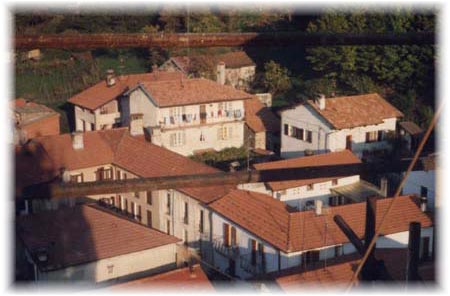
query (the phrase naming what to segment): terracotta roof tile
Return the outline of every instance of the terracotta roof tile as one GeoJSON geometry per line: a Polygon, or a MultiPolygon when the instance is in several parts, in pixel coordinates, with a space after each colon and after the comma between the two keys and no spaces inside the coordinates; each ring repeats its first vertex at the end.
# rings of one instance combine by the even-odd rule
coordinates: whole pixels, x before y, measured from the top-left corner
{"type": "MultiPolygon", "coordinates": [[[[210,204],[211,208],[218,213],[281,250],[287,252],[293,252],[318,248],[330,245],[346,243],[349,241],[332,219],[336,215],[341,215],[358,236],[362,238],[364,233],[365,213],[365,202],[327,208],[327,213],[319,216],[315,215],[314,211],[305,211],[290,213],[283,202],[275,199],[268,195],[241,190],[233,190],[222,198],[210,204]],[[327,227],[325,232],[326,223],[327,227]]],[[[422,222],[422,227],[428,227],[432,225],[431,218],[419,210],[417,198],[406,196],[398,198],[391,213],[382,230],[382,235],[390,234],[409,230],[409,222],[416,221],[422,222]]],[[[378,199],[377,206],[377,223],[381,222],[381,217],[385,212],[389,203],[392,199],[378,199]]]]}
{"type": "MultiPolygon", "coordinates": [[[[346,288],[350,281],[360,261],[361,257],[358,253],[345,255],[327,260],[325,268],[324,262],[319,262],[306,267],[295,267],[270,275],[284,292],[298,292],[306,288],[327,289],[339,289],[346,288]]],[[[404,248],[400,249],[377,248],[375,252],[375,257],[380,260],[384,261],[387,270],[392,278],[397,281],[404,282],[406,277],[407,265],[407,249],[404,248]]],[[[434,264],[422,263],[419,267],[419,273],[421,277],[429,281],[434,279],[434,264]]]]}
{"type": "Polygon", "coordinates": [[[137,223],[108,213],[89,205],[83,205],[70,208],[65,208],[54,211],[49,211],[18,217],[17,221],[18,233],[28,250],[32,253],[38,248],[44,247],[48,249],[48,263],[40,267],[45,270],[51,270],[60,269],[68,266],[90,262],[154,248],[165,245],[176,243],[179,239],[137,223]]]}
{"type": "Polygon", "coordinates": [[[309,99],[308,104],[336,129],[343,129],[369,125],[379,124],[383,122],[383,119],[402,117],[402,113],[376,93],[361,95],[330,98],[326,98],[326,105],[324,110],[319,110],[318,105],[309,99]]]}
{"type": "MultiPolygon", "coordinates": [[[[341,165],[339,164],[356,164],[362,162],[350,151],[344,150],[339,152],[332,152],[324,154],[313,155],[277,161],[255,164],[254,167],[259,170],[266,170],[288,168],[296,168],[312,166],[341,165]]],[[[334,177],[332,178],[318,178],[271,182],[267,182],[267,185],[274,191],[276,191],[303,186],[311,184],[324,182],[341,177],[334,177]]]]}
{"type": "MultiPolygon", "coordinates": [[[[127,128],[119,128],[110,130],[83,132],[84,149],[74,150],[72,146],[72,139],[70,134],[66,134],[36,138],[25,146],[16,148],[16,186],[20,187],[48,181],[58,176],[62,168],[73,170],[111,164],[119,166],[141,177],[154,177],[184,175],[199,173],[212,173],[218,170],[148,142],[141,138],[135,138],[130,135],[127,128]]],[[[204,203],[208,203],[224,195],[230,187],[227,186],[211,186],[199,188],[180,188],[179,190],[204,203]]]]}
{"type": "Polygon", "coordinates": [[[257,97],[253,97],[252,99],[245,101],[245,120],[249,128],[255,132],[261,132],[265,131],[274,132],[280,132],[280,119],[268,108],[262,103],[261,103],[257,97]]]}
{"type": "Polygon", "coordinates": [[[188,267],[174,270],[151,276],[134,280],[113,286],[112,288],[117,290],[132,289],[152,289],[159,288],[165,291],[172,291],[177,290],[177,292],[189,290],[199,292],[215,292],[215,290],[211,283],[199,264],[192,266],[192,270],[188,267]]]}
{"type": "Polygon", "coordinates": [[[248,99],[252,96],[245,92],[236,89],[231,86],[225,85],[221,85],[211,80],[200,78],[193,79],[183,79],[152,82],[142,82],[141,84],[145,90],[151,97],[159,107],[164,107],[196,104],[218,102],[223,101],[244,100],[248,99]]]}
{"type": "MultiPolygon", "coordinates": [[[[207,56],[208,58],[212,58],[215,63],[224,62],[227,68],[237,68],[249,66],[254,66],[256,65],[250,57],[243,51],[237,51],[233,52],[211,56],[207,56]]],[[[192,71],[191,63],[192,63],[194,59],[202,60],[202,58],[206,56],[200,55],[195,55],[193,56],[177,56],[171,57],[171,60],[186,74],[192,71]]]]}
{"type": "Polygon", "coordinates": [[[86,108],[90,110],[94,110],[115,99],[127,90],[136,86],[139,82],[150,81],[162,81],[175,79],[179,80],[182,74],[175,72],[168,72],[158,71],[154,73],[150,73],[134,74],[118,76],[116,79],[116,83],[114,86],[108,87],[105,80],[103,80],[96,84],[71,97],[68,101],[73,104],[86,108]]]}

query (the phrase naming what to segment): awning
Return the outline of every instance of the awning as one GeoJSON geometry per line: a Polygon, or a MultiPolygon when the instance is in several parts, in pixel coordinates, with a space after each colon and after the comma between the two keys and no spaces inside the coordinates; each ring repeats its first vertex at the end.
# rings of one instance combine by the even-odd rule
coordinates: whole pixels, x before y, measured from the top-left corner
{"type": "Polygon", "coordinates": [[[337,187],[329,189],[335,194],[343,196],[352,200],[356,202],[364,202],[367,198],[372,196],[385,197],[383,193],[381,192],[379,188],[365,181],[361,180],[359,182],[347,185],[337,187]]]}

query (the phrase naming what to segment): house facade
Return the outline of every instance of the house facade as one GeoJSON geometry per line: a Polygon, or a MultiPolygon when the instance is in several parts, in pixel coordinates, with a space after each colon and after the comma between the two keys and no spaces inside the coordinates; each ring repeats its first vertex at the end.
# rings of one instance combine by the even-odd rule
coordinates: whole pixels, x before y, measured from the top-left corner
{"type": "Polygon", "coordinates": [[[176,245],[179,239],[136,223],[126,218],[111,214],[94,205],[84,205],[71,208],[65,208],[54,211],[49,211],[18,217],[18,234],[20,245],[26,258],[20,263],[32,266],[29,278],[37,282],[70,283],[82,283],[90,285],[109,283],[120,280],[129,279],[144,275],[148,275],[169,270],[176,267],[176,245]],[[113,227],[104,227],[111,224],[113,227]]]}
{"type": "MultiPolygon", "coordinates": [[[[217,172],[217,170],[150,143],[141,136],[133,137],[125,127],[111,130],[97,131],[40,138],[16,151],[17,170],[16,174],[17,184],[24,187],[53,180],[70,183],[78,183],[108,180],[122,180],[146,177],[155,177],[217,172]]],[[[162,190],[94,195],[78,198],[47,199],[44,192],[42,198],[27,199],[23,208],[23,214],[43,212],[90,202],[97,202],[106,209],[163,232],[180,238],[189,251],[199,254],[209,255],[210,211],[207,204],[226,194],[230,186],[210,186],[199,188],[179,188],[175,190],[162,190]]]]}
{"type": "Polygon", "coordinates": [[[379,150],[390,149],[389,138],[395,135],[397,119],[404,115],[376,93],[364,95],[330,98],[320,97],[316,102],[308,101],[304,104],[298,105],[291,109],[282,111],[281,155],[284,159],[311,154],[339,151],[347,149],[352,151],[361,158],[379,150]]]}
{"type": "MultiPolygon", "coordinates": [[[[292,208],[299,210],[306,210],[313,209],[316,205],[316,201],[321,201],[323,206],[335,206],[363,201],[370,196],[384,196],[381,190],[367,182],[361,180],[359,175],[354,175],[350,176],[341,176],[333,178],[315,178],[295,180],[240,184],[238,188],[267,194],[278,200],[282,201],[292,208]]],[[[346,150],[338,152],[333,152],[322,154],[256,164],[253,166],[258,170],[267,170],[289,168],[295,168],[334,165],[351,165],[362,163],[352,152],[346,150]]]]}
{"type": "Polygon", "coordinates": [[[121,126],[121,111],[119,102],[124,93],[129,89],[136,86],[138,82],[172,79],[179,79],[181,73],[150,73],[123,75],[116,76],[112,70],[109,70],[104,80],[90,87],[75,95],[68,100],[74,107],[74,116],[75,120],[74,127],[75,131],[87,131],[102,130],[114,128],[121,126]]]}
{"type": "MultiPolygon", "coordinates": [[[[349,223],[351,228],[356,230],[358,236],[362,238],[364,234],[365,208],[365,203],[360,203],[329,208],[319,213],[315,211],[293,212],[288,211],[283,203],[267,195],[243,190],[235,190],[210,205],[213,211],[212,218],[212,232],[214,251],[214,265],[222,271],[243,279],[248,279],[297,266],[308,266],[324,260],[355,253],[357,251],[333,221],[333,216],[339,214],[349,223]]],[[[421,238],[422,254],[429,256],[432,249],[432,239],[433,235],[432,222],[428,215],[420,210],[413,197],[405,196],[401,198],[397,205],[403,209],[398,218],[391,220],[396,222],[386,226],[386,230],[377,242],[377,248],[405,248],[408,244],[408,236],[409,222],[420,221],[422,226],[421,238]]],[[[377,220],[386,211],[389,199],[379,199],[377,206],[381,211],[377,215],[377,220]]]]}
{"type": "Polygon", "coordinates": [[[251,95],[234,89],[229,86],[223,86],[212,81],[201,78],[199,79],[185,79],[147,83],[142,83],[128,92],[126,98],[121,99],[122,117],[123,125],[142,125],[141,131],[143,135],[145,129],[151,142],[185,156],[191,155],[197,152],[209,150],[220,150],[230,147],[241,147],[244,143],[245,107],[244,101],[250,99],[251,95]]]}
{"type": "Polygon", "coordinates": [[[212,67],[211,72],[216,72],[217,81],[222,84],[230,85],[238,89],[247,90],[254,78],[256,71],[256,65],[250,57],[243,51],[237,51],[213,56],[178,56],[172,57],[159,67],[160,70],[172,72],[177,71],[189,76],[198,75],[202,76],[202,73],[196,73],[199,64],[200,64],[212,67]]]}

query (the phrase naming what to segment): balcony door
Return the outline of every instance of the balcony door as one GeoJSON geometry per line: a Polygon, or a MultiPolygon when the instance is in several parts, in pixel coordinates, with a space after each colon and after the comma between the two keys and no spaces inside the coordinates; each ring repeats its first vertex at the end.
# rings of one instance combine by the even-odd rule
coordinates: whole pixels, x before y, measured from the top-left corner
{"type": "Polygon", "coordinates": [[[207,117],[206,109],[206,105],[200,105],[200,123],[202,124],[206,123],[206,115],[207,117]]]}
{"type": "Polygon", "coordinates": [[[346,149],[350,151],[352,151],[352,135],[347,135],[346,138],[346,149]]]}

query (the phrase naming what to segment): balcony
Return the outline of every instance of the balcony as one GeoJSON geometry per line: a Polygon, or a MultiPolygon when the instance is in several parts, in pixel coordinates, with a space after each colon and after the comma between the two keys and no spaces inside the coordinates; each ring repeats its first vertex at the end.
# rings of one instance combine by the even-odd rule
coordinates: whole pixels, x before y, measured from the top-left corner
{"type": "Polygon", "coordinates": [[[224,256],[231,259],[237,258],[239,255],[239,247],[235,245],[226,245],[223,239],[223,237],[216,237],[214,238],[213,239],[213,247],[215,251],[224,256]]]}
{"type": "Polygon", "coordinates": [[[252,261],[252,253],[247,253],[249,254],[244,254],[240,256],[240,267],[246,272],[256,276],[256,275],[260,275],[265,273],[265,265],[262,261],[262,257],[257,253],[253,262],[252,261]]]}

